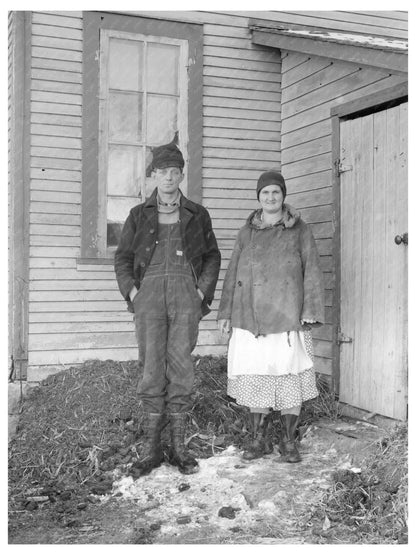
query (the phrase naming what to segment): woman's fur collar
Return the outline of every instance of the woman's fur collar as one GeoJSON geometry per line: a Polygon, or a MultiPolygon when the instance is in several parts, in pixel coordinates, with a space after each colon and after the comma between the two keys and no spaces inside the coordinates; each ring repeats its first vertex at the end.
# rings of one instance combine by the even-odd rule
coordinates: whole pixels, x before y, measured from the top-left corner
{"type": "MultiPolygon", "coordinates": [[[[300,217],[300,212],[293,207],[288,204],[283,204],[283,214],[282,218],[279,222],[273,225],[282,225],[286,228],[291,228],[299,221],[300,217]]],[[[247,220],[247,224],[251,227],[258,229],[264,229],[270,227],[274,227],[264,223],[261,218],[262,213],[262,209],[258,209],[251,213],[247,220]]]]}

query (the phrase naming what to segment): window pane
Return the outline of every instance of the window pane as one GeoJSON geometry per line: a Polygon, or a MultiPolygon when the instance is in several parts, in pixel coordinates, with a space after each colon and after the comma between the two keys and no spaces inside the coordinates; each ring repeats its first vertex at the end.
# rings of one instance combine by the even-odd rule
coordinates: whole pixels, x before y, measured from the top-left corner
{"type": "Polygon", "coordinates": [[[110,146],[108,162],[108,167],[107,190],[109,195],[130,196],[134,197],[140,194],[140,186],[139,179],[141,176],[141,170],[142,162],[140,154],[140,149],[120,146],[110,146]]]}
{"type": "Polygon", "coordinates": [[[149,92],[154,92],[168,94],[178,94],[178,70],[179,50],[178,46],[163,44],[149,43],[147,49],[147,87],[149,92]]]}
{"type": "Polygon", "coordinates": [[[141,201],[137,197],[131,198],[118,198],[108,197],[107,202],[107,246],[117,246],[121,235],[122,228],[131,208],[137,205],[141,201]]]}
{"type": "Polygon", "coordinates": [[[117,247],[120,240],[123,224],[121,223],[114,223],[108,222],[107,225],[107,246],[110,247],[117,247]]]}
{"type": "Polygon", "coordinates": [[[140,199],[133,197],[117,198],[109,196],[107,200],[107,218],[108,222],[119,223],[124,223],[129,213],[130,209],[140,203],[140,199]]]}
{"type": "Polygon", "coordinates": [[[146,165],[145,189],[145,191],[144,195],[146,199],[150,197],[155,187],[155,183],[153,178],[149,172],[148,169],[149,168],[153,158],[152,150],[150,147],[146,147],[145,153],[146,165]]]}
{"type": "Polygon", "coordinates": [[[159,145],[168,143],[172,141],[178,128],[177,125],[177,100],[174,98],[151,95],[148,96],[147,117],[147,144],[152,145],[159,145]]]}
{"type": "Polygon", "coordinates": [[[110,39],[109,67],[109,87],[111,88],[136,91],[143,90],[142,84],[143,64],[143,43],[137,41],[133,41],[116,39],[110,39]]]}
{"type": "Polygon", "coordinates": [[[141,140],[142,132],[142,94],[110,93],[109,100],[109,140],[134,141],[136,142],[141,140]]]}
{"type": "Polygon", "coordinates": [[[153,159],[153,156],[151,147],[146,147],[145,150],[145,163],[146,171],[153,159]]]}
{"type": "Polygon", "coordinates": [[[145,186],[145,198],[147,199],[150,197],[154,190],[156,185],[155,182],[155,180],[151,177],[146,177],[145,186]]]}

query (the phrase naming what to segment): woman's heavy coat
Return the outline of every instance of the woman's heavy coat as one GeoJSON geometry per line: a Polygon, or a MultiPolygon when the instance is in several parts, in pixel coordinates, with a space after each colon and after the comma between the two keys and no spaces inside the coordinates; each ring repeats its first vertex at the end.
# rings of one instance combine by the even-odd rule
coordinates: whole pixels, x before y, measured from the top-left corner
{"type": "Polygon", "coordinates": [[[322,325],[324,321],[324,302],[322,273],[319,266],[319,256],[311,230],[296,211],[288,205],[284,205],[282,222],[272,227],[264,227],[260,225],[259,211],[254,211],[238,234],[229,266],[225,277],[218,315],[218,319],[231,319],[231,326],[248,330],[256,336],[302,329],[301,319],[311,319],[322,325]]]}

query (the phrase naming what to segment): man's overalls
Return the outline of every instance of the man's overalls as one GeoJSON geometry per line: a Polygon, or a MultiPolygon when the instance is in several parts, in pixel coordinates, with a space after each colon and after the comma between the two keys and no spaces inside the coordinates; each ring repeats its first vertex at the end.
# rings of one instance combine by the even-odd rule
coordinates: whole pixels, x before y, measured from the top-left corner
{"type": "Polygon", "coordinates": [[[143,364],[143,379],[138,389],[144,411],[161,414],[164,410],[175,413],[187,411],[191,408],[191,396],[194,378],[194,372],[191,354],[196,345],[198,334],[198,326],[201,315],[201,299],[197,292],[195,280],[190,264],[185,260],[180,233],[180,222],[172,224],[158,224],[158,240],[152,258],[138,292],[134,299],[135,321],[140,360],[143,364]]]}
{"type": "Polygon", "coordinates": [[[141,283],[140,288],[133,301],[140,360],[143,365],[143,377],[138,390],[141,400],[145,419],[143,425],[145,440],[142,456],[137,465],[137,476],[154,467],[164,459],[160,444],[160,437],[163,415],[166,411],[170,419],[171,439],[169,462],[177,466],[182,473],[189,474],[198,471],[198,463],[188,452],[184,443],[187,413],[191,407],[191,397],[194,379],[194,371],[191,354],[196,345],[198,334],[198,326],[201,315],[201,299],[196,288],[196,284],[190,264],[186,261],[182,246],[179,222],[170,224],[158,223],[158,240],[149,266],[141,283]]]}

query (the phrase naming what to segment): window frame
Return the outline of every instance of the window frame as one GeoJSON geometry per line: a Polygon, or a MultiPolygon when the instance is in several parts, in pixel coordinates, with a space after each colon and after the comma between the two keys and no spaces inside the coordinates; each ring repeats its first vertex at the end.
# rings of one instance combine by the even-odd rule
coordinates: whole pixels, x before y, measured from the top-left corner
{"type": "MultiPolygon", "coordinates": [[[[99,126],[101,105],[100,98],[100,73],[101,31],[116,33],[123,32],[146,37],[176,39],[187,42],[188,46],[186,55],[187,81],[187,105],[181,108],[187,110],[187,131],[185,138],[180,137],[180,145],[186,144],[183,140],[187,141],[187,152],[183,152],[188,160],[185,170],[188,184],[187,197],[201,203],[202,195],[202,82],[203,28],[201,24],[188,23],[123,14],[115,14],[103,12],[83,12],[83,66],[82,171],[81,234],[81,257],[77,260],[78,264],[112,263],[114,250],[106,246],[106,206],[107,202],[106,179],[102,179],[104,153],[100,147],[102,143],[99,126]]],[[[143,201],[138,197],[138,203],[143,201]]]]}
{"type": "MultiPolygon", "coordinates": [[[[108,125],[109,115],[109,86],[108,61],[110,40],[113,38],[118,39],[142,42],[146,45],[144,49],[144,60],[146,60],[146,48],[149,43],[167,44],[179,47],[178,100],[178,107],[177,111],[178,119],[179,145],[184,155],[186,166],[188,162],[187,158],[188,148],[188,116],[187,112],[188,98],[188,91],[186,79],[188,52],[188,44],[186,40],[162,36],[146,35],[111,29],[100,29],[100,87],[99,110],[99,135],[98,146],[99,150],[98,183],[99,190],[98,194],[99,200],[98,228],[100,231],[99,236],[98,251],[112,257],[117,248],[113,246],[108,246],[106,229],[108,220],[107,213],[108,189],[108,180],[107,176],[109,153],[109,129],[108,125]]],[[[145,141],[143,136],[140,141],[141,145],[137,145],[142,151],[142,175],[143,181],[136,203],[144,202],[146,185],[145,180],[145,141]]],[[[143,91],[144,116],[142,127],[144,134],[147,126],[146,107],[146,100],[149,94],[144,80],[143,91]]],[[[185,177],[181,187],[182,191],[187,195],[187,175],[185,171],[185,177]]]]}

